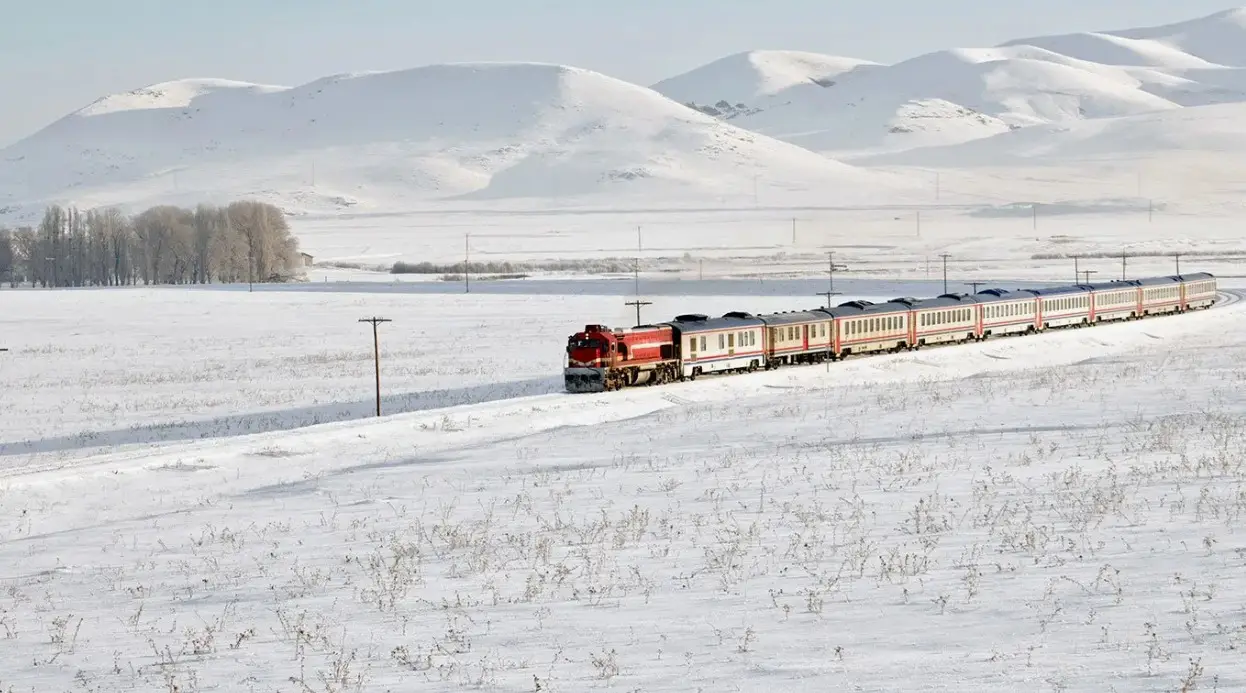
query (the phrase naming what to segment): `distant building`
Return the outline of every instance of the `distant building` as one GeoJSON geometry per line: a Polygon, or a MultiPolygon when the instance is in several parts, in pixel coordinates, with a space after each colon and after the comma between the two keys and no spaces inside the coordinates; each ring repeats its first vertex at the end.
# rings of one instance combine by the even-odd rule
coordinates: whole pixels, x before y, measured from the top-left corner
{"type": "Polygon", "coordinates": [[[300,254],[304,267],[309,267],[314,264],[314,260],[313,256],[308,253],[300,252],[300,254]]]}

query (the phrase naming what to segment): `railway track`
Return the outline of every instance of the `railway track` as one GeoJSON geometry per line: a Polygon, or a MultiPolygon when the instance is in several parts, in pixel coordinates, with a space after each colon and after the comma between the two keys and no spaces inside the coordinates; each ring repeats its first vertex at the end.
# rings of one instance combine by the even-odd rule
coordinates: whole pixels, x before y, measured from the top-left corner
{"type": "Polygon", "coordinates": [[[1217,302],[1215,308],[1225,307],[1241,301],[1246,297],[1246,290],[1238,289],[1221,289],[1217,291],[1217,302]]]}

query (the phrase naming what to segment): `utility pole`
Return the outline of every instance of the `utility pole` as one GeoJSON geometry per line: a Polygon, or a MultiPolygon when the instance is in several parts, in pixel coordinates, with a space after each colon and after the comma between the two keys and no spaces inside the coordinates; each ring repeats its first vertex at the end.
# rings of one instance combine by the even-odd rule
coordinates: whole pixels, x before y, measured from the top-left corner
{"type": "Polygon", "coordinates": [[[1126,281],[1127,259],[1127,254],[1122,253],[1122,264],[1121,281],[1126,281]]]}
{"type": "Polygon", "coordinates": [[[630,306],[634,306],[636,311],[636,326],[641,326],[641,307],[644,306],[652,305],[652,302],[640,300],[638,296],[635,301],[626,302],[625,305],[630,306]]]}
{"type": "Polygon", "coordinates": [[[1075,284],[1079,283],[1080,272],[1078,264],[1079,260],[1078,256],[1074,256],[1075,272],[1075,284]]]}
{"type": "Polygon", "coordinates": [[[1176,272],[1177,276],[1181,276],[1180,265],[1180,260],[1181,254],[1175,252],[1174,257],[1176,265],[1176,272]]]}
{"type": "Polygon", "coordinates": [[[470,233],[465,233],[465,252],[464,271],[465,293],[470,293],[470,233]]]}
{"type": "Polygon", "coordinates": [[[978,286],[985,284],[985,282],[974,281],[966,282],[966,284],[971,286],[974,294],[978,293],[978,286]]]}
{"type": "Polygon", "coordinates": [[[841,265],[837,266],[834,262],[833,258],[834,252],[828,252],[828,291],[818,293],[815,295],[825,296],[827,300],[827,307],[829,310],[832,306],[832,297],[840,294],[834,290],[833,278],[835,269],[846,269],[846,265],[841,265]]]}
{"type": "Polygon", "coordinates": [[[943,261],[943,293],[946,294],[948,293],[947,264],[947,261],[950,256],[947,252],[940,255],[943,261]]]}
{"type": "Polygon", "coordinates": [[[359,319],[358,323],[371,323],[374,335],[374,353],[375,373],[376,395],[376,416],[380,418],[381,412],[380,376],[379,361],[379,347],[378,324],[392,321],[390,319],[377,317],[359,319]]]}
{"type": "Polygon", "coordinates": [[[1084,284],[1090,284],[1090,274],[1097,273],[1097,270],[1081,270],[1081,274],[1085,276],[1084,284]]]}
{"type": "Polygon", "coordinates": [[[653,304],[650,302],[641,300],[639,292],[639,264],[640,260],[639,255],[641,248],[640,226],[637,227],[638,241],[638,253],[634,263],[634,284],[635,300],[624,303],[628,306],[634,306],[636,311],[636,326],[641,325],[641,307],[653,304]]]}

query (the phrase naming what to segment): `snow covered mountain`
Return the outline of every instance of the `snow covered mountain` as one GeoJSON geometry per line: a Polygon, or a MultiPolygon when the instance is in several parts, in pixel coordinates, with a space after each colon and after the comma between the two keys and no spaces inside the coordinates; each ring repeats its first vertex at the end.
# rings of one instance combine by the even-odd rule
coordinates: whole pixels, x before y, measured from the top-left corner
{"type": "Polygon", "coordinates": [[[294,88],[215,80],[182,80],[106,97],[0,152],[0,191],[7,191],[10,216],[46,201],[70,201],[83,206],[106,204],[136,205],[171,199],[192,202],[245,196],[273,201],[293,210],[392,209],[432,200],[480,201],[521,198],[572,200],[606,196],[611,200],[669,198],[692,199],[750,195],[761,178],[767,187],[783,191],[830,190],[841,199],[891,187],[893,178],[856,169],[790,144],[749,132],[674,102],[646,88],[588,71],[553,64],[449,64],[391,72],[331,76],[294,88]]]}
{"type": "Polygon", "coordinates": [[[1186,22],[1160,27],[1018,39],[993,48],[959,48],[930,53],[892,65],[879,65],[849,58],[802,53],[800,61],[782,60],[783,53],[761,52],[732,56],[653,85],[656,90],[678,101],[700,107],[725,102],[729,107],[716,114],[740,126],[819,151],[846,156],[954,144],[999,134],[1020,127],[1129,116],[1211,104],[1246,101],[1246,10],[1233,10],[1186,22]]]}

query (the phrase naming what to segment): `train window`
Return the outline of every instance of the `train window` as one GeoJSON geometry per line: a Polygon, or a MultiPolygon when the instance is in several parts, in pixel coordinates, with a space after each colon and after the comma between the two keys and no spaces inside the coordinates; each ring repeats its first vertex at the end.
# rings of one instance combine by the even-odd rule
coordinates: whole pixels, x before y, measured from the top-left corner
{"type": "Polygon", "coordinates": [[[721,333],[718,334],[719,349],[724,349],[726,345],[725,344],[725,335],[721,333]]]}
{"type": "Polygon", "coordinates": [[[690,351],[694,353],[697,351],[697,341],[698,341],[696,337],[691,337],[689,341],[690,343],[690,351]]]}
{"type": "Polygon", "coordinates": [[[705,351],[707,347],[706,337],[701,335],[700,340],[700,350],[705,351]]]}

